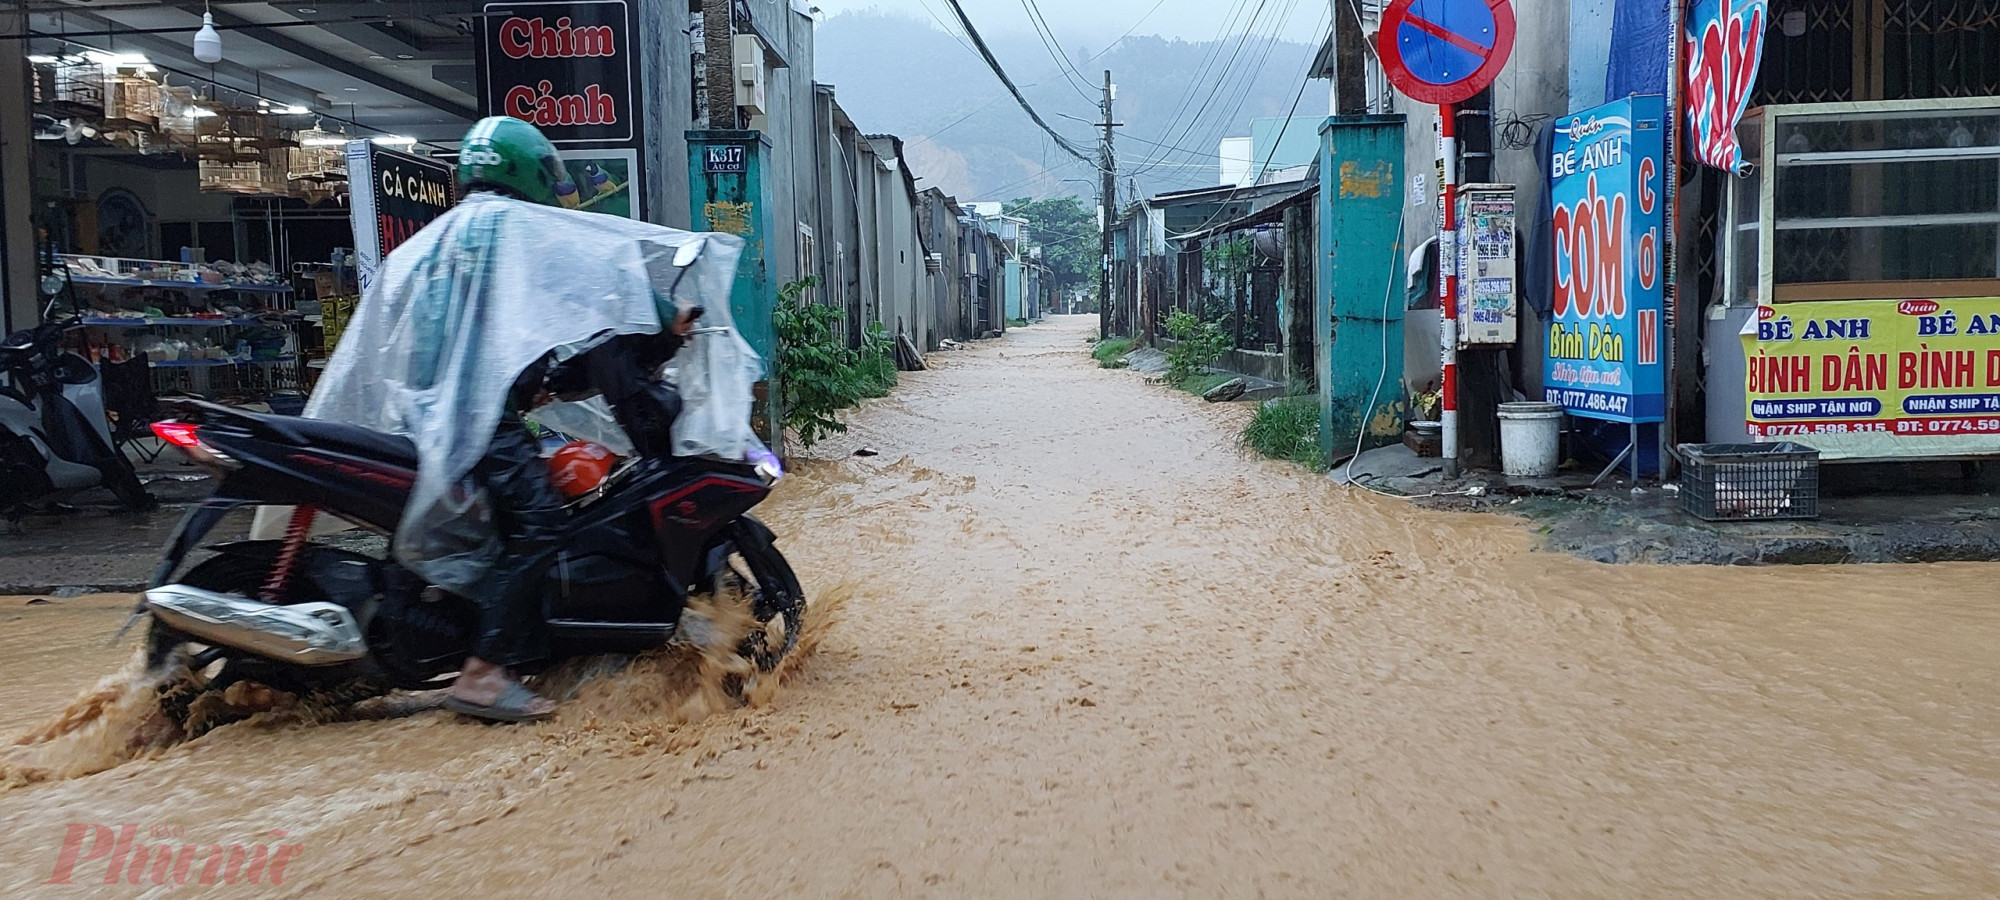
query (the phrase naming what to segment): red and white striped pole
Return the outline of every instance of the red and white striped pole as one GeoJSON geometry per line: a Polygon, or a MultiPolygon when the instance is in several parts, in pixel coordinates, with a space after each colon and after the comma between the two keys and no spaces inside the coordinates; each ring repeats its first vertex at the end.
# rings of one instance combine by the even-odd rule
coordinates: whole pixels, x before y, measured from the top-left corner
{"type": "Polygon", "coordinates": [[[1456,202],[1458,176],[1455,127],[1455,104],[1439,104],[1442,169],[1441,195],[1443,208],[1438,242],[1441,293],[1440,345],[1442,366],[1441,387],[1442,455],[1447,478],[1459,476],[1458,399],[1457,370],[1459,314],[1458,309],[1457,240],[1458,236],[1456,202]]]}

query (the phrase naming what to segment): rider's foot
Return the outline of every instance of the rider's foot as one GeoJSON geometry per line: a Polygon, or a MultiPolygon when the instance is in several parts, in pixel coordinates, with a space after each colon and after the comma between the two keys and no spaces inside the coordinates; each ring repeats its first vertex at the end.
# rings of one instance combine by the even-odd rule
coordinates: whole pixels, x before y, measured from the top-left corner
{"type": "Polygon", "coordinates": [[[505,668],[474,657],[467,660],[448,695],[447,707],[462,714],[501,721],[519,721],[544,717],[555,711],[554,703],[531,692],[505,668]]]}

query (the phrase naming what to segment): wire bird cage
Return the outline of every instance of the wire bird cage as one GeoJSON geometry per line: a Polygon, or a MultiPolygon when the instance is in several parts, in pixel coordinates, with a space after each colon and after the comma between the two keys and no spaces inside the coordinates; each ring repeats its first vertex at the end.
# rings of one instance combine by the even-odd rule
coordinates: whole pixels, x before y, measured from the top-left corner
{"type": "Polygon", "coordinates": [[[61,60],[55,65],[52,82],[54,103],[61,113],[72,116],[96,116],[103,112],[105,100],[105,74],[103,65],[95,59],[78,58],[61,60]]]}
{"type": "Polygon", "coordinates": [[[160,120],[161,102],[159,84],[141,72],[121,70],[104,75],[104,119],[110,128],[130,127],[157,128],[160,120]]]}
{"type": "Polygon", "coordinates": [[[293,143],[268,117],[251,110],[198,107],[196,114],[196,152],[200,187],[203,192],[230,193],[257,196],[285,196],[290,194],[290,152],[293,143]]]}

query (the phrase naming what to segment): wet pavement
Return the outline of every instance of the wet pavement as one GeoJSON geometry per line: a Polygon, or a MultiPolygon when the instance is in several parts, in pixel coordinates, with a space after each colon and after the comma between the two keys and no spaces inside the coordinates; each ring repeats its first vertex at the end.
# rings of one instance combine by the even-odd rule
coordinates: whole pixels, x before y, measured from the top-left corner
{"type": "Polygon", "coordinates": [[[764,509],[819,611],[817,650],[768,704],[710,715],[669,665],[592,680],[546,725],[488,728],[429,711],[377,721],[240,723],[110,768],[137,717],[115,673],[133,651],[103,644],[123,617],[127,598],[0,599],[0,730],[26,743],[0,750],[0,897],[168,896],[167,886],[104,885],[105,859],[78,861],[73,885],[49,885],[72,823],[136,824],[143,844],[282,842],[298,846],[280,886],[200,887],[205,896],[996,897],[1993,896],[2000,888],[2000,720],[1991,686],[2000,682],[2000,595],[1991,564],[1755,568],[1611,566],[1531,551],[1535,529],[1515,518],[1415,509],[1236,449],[1246,407],[1216,405],[1093,365],[1085,341],[1095,317],[1060,318],[948,355],[853,416],[854,431],[818,449],[764,509]]]}

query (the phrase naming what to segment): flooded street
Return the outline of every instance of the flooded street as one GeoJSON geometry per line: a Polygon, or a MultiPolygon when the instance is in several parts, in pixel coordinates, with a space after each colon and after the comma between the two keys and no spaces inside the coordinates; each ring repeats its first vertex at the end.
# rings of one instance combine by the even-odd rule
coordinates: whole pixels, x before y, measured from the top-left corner
{"type": "MultiPolygon", "coordinates": [[[[706,716],[668,665],[588,681],[550,724],[489,728],[434,711],[375,721],[244,723],[85,777],[21,776],[0,787],[0,897],[210,896],[999,897],[2000,895],[2000,596],[1994,566],[1735,568],[1610,567],[1530,551],[1526,525],[1503,517],[1426,512],[1239,451],[1243,405],[1217,406],[1094,366],[1086,352],[1096,317],[1062,318],[951,354],[852,416],[853,432],[818,448],[763,510],[821,613],[816,650],[769,705],[706,716]],[[47,885],[74,823],[139,826],[142,843],[297,843],[281,887],[106,886],[104,859],[77,862],[73,885],[47,885]]],[[[104,645],[130,601],[110,596],[0,605],[0,729],[7,743],[46,725],[133,651],[104,645]]]]}

